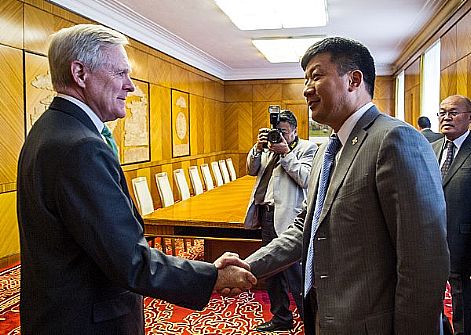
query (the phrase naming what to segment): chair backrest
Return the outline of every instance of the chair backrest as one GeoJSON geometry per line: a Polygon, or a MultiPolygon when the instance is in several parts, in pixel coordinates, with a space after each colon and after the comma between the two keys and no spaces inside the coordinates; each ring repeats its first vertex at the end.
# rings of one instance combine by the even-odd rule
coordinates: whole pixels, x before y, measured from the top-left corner
{"type": "Polygon", "coordinates": [[[133,179],[132,180],[132,184],[134,193],[137,203],[138,209],[141,215],[146,215],[152,213],[154,209],[152,197],[149,189],[146,177],[138,177],[133,179]]]}
{"type": "Polygon", "coordinates": [[[177,169],[173,171],[174,175],[174,178],[176,182],[178,190],[179,191],[181,200],[185,200],[189,198],[190,198],[190,193],[188,184],[183,169],[177,169]]]}
{"type": "Polygon", "coordinates": [[[231,179],[233,182],[236,178],[237,180],[237,175],[231,158],[227,158],[226,161],[227,166],[230,174],[231,179]]]}
{"type": "Polygon", "coordinates": [[[210,170],[208,164],[202,164],[200,167],[206,187],[207,192],[209,190],[210,190],[214,189],[214,185],[210,170]]]}
{"type": "Polygon", "coordinates": [[[155,176],[158,189],[162,204],[162,207],[166,207],[170,206],[174,204],[174,201],[173,192],[169,182],[168,177],[166,172],[160,172],[162,173],[157,173],[155,176]]]}
{"type": "Polygon", "coordinates": [[[228,170],[226,164],[225,160],[219,160],[219,164],[220,170],[222,174],[223,180],[224,183],[228,183],[231,181],[230,178],[228,170]]]}
{"type": "Polygon", "coordinates": [[[197,195],[203,193],[203,187],[202,183],[198,170],[197,166],[190,166],[189,169],[189,173],[190,179],[195,195],[197,195]]]}
{"type": "Polygon", "coordinates": [[[216,184],[217,187],[221,186],[224,184],[220,169],[219,168],[218,162],[214,161],[212,162],[211,163],[211,167],[213,174],[215,178],[216,184]]]}

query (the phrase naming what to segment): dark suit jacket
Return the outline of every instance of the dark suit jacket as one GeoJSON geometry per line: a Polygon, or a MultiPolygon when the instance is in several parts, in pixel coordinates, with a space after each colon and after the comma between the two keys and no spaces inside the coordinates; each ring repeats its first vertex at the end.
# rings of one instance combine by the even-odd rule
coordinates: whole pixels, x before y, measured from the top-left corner
{"type": "Polygon", "coordinates": [[[429,142],[431,143],[442,138],[443,136],[443,134],[435,132],[428,128],[421,131],[422,135],[424,135],[429,142]]]}
{"type": "MultiPolygon", "coordinates": [[[[317,314],[322,335],[359,334],[392,335],[397,334],[438,334],[439,318],[444,290],[449,268],[449,260],[445,229],[445,204],[438,166],[431,147],[416,130],[402,122],[380,113],[375,107],[371,107],[358,121],[344,146],[332,175],[314,242],[314,268],[317,306],[312,305],[310,299],[305,300],[305,334],[315,334],[315,320],[317,314]]],[[[257,276],[269,275],[278,267],[284,266],[302,257],[304,265],[306,260],[316,196],[318,179],[326,146],[322,145],[315,155],[312,168],[306,208],[287,231],[268,245],[246,259],[257,276]]]]}
{"type": "MultiPolygon", "coordinates": [[[[452,163],[447,174],[443,180],[443,186],[447,207],[447,236],[450,252],[451,268],[451,272],[463,274],[465,276],[471,276],[471,207],[469,203],[469,199],[471,195],[471,133],[463,143],[452,163]]],[[[440,159],[442,153],[443,141],[438,141],[432,144],[438,159],[440,159]]]]}
{"type": "Polygon", "coordinates": [[[143,221],[136,211],[128,192],[124,175],[119,163],[87,115],[77,106],[62,98],[55,98],[50,107],[35,124],[27,137],[20,155],[18,170],[18,218],[20,231],[22,272],[21,281],[21,322],[22,334],[144,334],[142,295],[152,296],[189,308],[200,309],[208,302],[217,277],[217,271],[212,264],[185,260],[167,256],[154,249],[149,248],[143,235],[143,221]]]}

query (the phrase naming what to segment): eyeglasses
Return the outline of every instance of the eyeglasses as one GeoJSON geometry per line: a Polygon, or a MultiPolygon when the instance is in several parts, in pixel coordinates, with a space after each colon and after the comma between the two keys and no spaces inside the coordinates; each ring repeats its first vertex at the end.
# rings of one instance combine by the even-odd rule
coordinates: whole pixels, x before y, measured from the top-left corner
{"type": "Polygon", "coordinates": [[[441,111],[437,113],[437,116],[440,118],[442,118],[446,116],[450,116],[454,118],[455,117],[461,114],[464,114],[471,113],[471,112],[466,112],[448,111],[441,111]]]}

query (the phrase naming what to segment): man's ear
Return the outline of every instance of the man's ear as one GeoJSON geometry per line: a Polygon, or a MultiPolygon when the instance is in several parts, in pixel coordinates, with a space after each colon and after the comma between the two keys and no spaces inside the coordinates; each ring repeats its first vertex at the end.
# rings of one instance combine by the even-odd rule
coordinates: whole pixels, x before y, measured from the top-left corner
{"type": "Polygon", "coordinates": [[[85,87],[86,71],[85,67],[82,62],[76,60],[71,63],[70,67],[72,76],[75,83],[80,87],[85,87]]]}
{"type": "Polygon", "coordinates": [[[349,91],[354,91],[358,89],[362,83],[363,81],[363,73],[359,70],[354,70],[350,73],[349,78],[349,91]]]}

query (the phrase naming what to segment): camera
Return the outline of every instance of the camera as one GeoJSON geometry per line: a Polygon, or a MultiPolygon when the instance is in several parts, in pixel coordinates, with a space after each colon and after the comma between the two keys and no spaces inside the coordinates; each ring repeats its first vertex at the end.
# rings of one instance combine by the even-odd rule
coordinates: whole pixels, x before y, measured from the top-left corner
{"type": "Polygon", "coordinates": [[[267,140],[272,143],[280,143],[282,140],[282,132],[279,128],[278,130],[277,127],[280,121],[280,116],[281,110],[280,106],[272,105],[268,107],[268,111],[270,116],[270,120],[271,128],[268,132],[267,136],[267,140]]]}

